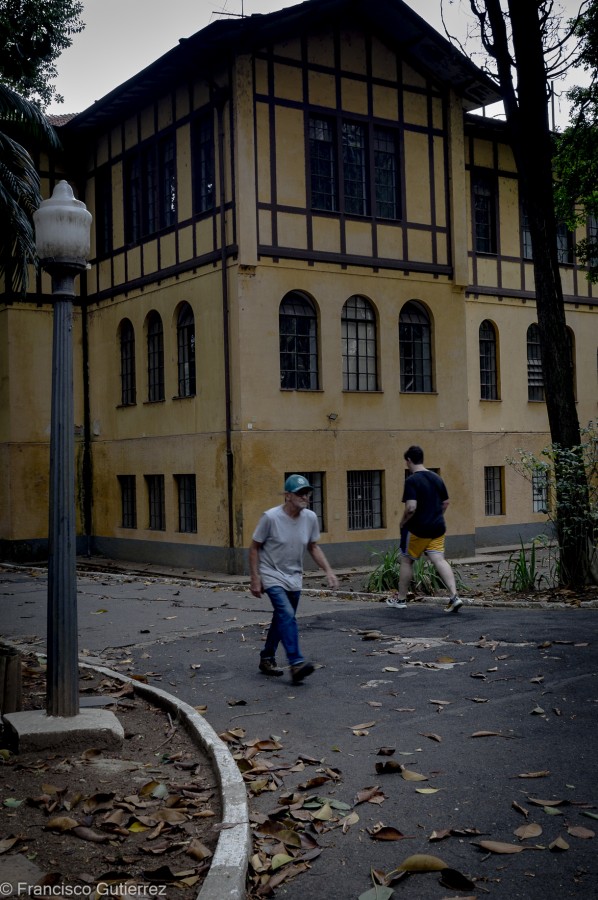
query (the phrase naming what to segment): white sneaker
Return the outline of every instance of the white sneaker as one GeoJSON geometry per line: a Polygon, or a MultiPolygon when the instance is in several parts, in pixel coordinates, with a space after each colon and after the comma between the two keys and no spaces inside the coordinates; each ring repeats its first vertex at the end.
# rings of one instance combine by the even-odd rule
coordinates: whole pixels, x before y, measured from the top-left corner
{"type": "Polygon", "coordinates": [[[388,606],[398,609],[403,609],[407,606],[406,602],[402,601],[396,596],[388,596],[385,601],[388,606]]]}
{"type": "Polygon", "coordinates": [[[463,605],[463,601],[456,595],[450,599],[444,611],[447,613],[457,613],[463,605]]]}

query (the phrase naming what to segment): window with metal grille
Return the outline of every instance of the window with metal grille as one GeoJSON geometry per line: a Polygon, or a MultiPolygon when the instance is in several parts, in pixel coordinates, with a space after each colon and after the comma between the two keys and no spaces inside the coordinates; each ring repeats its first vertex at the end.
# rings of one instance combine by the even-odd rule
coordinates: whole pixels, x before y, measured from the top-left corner
{"type": "Polygon", "coordinates": [[[121,527],[133,529],[137,528],[136,497],[136,477],[133,475],[119,475],[118,478],[121,494],[121,527]]]}
{"type": "Polygon", "coordinates": [[[480,395],[482,400],[498,400],[497,344],[495,325],[488,320],[484,320],[481,324],[479,330],[480,381],[480,395]]]}
{"type": "Polygon", "coordinates": [[[481,173],[476,173],[473,178],[473,209],[474,247],[477,252],[495,254],[497,250],[497,195],[496,180],[491,176],[481,173]]]}
{"type": "Polygon", "coordinates": [[[145,479],[147,487],[148,505],[149,530],[165,530],[165,500],[164,475],[146,475],[145,479]]]}
{"type": "Polygon", "coordinates": [[[214,151],[214,129],[213,114],[211,110],[195,120],[193,127],[193,172],[194,212],[202,213],[212,209],[215,203],[215,174],[214,151]]]}
{"type": "Polygon", "coordinates": [[[538,513],[548,513],[548,478],[547,473],[542,471],[532,473],[532,500],[533,512],[538,513]]]}
{"type": "Polygon", "coordinates": [[[312,208],[330,211],[335,211],[337,207],[337,195],[334,133],[332,123],[326,119],[316,118],[311,118],[309,124],[310,169],[311,179],[311,202],[312,208]]]}
{"type": "Polygon", "coordinates": [[[535,323],[532,323],[527,330],[527,360],[528,382],[528,400],[533,401],[543,401],[545,398],[541,355],[539,326],[535,323]]]}
{"type": "Polygon", "coordinates": [[[529,217],[525,208],[522,208],[521,213],[521,227],[522,254],[524,259],[533,259],[533,254],[531,238],[531,233],[529,223],[529,217]]]}
{"type": "Polygon", "coordinates": [[[125,176],[124,190],[125,212],[125,232],[127,242],[134,243],[161,230],[175,225],[177,209],[176,160],[176,143],[174,135],[154,139],[128,153],[124,162],[125,176]]]}
{"type": "Polygon", "coordinates": [[[157,312],[153,311],[148,315],[147,334],[148,366],[148,398],[150,402],[164,400],[164,341],[162,320],[157,312]]]}
{"type": "Polygon", "coordinates": [[[129,319],[124,319],[120,325],[120,360],[121,364],[120,368],[121,380],[121,405],[126,406],[136,404],[136,378],[135,355],[135,336],[133,326],[129,319]]]}
{"type": "Polygon", "coordinates": [[[398,155],[397,146],[397,138],[396,133],[388,129],[374,127],[374,173],[376,197],[376,217],[386,219],[399,219],[399,214],[397,162],[398,155]]]}
{"type": "Polygon", "coordinates": [[[362,296],[354,295],[346,301],[343,308],[341,325],[342,341],[343,389],[350,391],[376,391],[378,386],[377,373],[377,331],[375,315],[370,302],[362,296]]]}
{"type": "Polygon", "coordinates": [[[281,389],[318,390],[318,378],[317,318],[313,303],[301,292],[292,292],[286,296],[280,304],[279,318],[280,368],[281,389]]]}
{"type": "Polygon", "coordinates": [[[347,471],[348,530],[357,530],[373,529],[383,527],[382,516],[382,472],[377,470],[369,471],[347,471]]]}
{"type": "Polygon", "coordinates": [[[365,132],[363,126],[343,121],[342,128],[344,205],[346,214],[365,216],[367,212],[365,132]]]}
{"type": "Polygon", "coordinates": [[[500,466],[490,466],[484,468],[485,516],[498,516],[504,514],[503,481],[503,475],[504,469],[500,466]]]}
{"type": "Polygon", "coordinates": [[[188,303],[183,303],[178,314],[177,329],[178,365],[178,397],[187,397],[195,395],[196,391],[195,340],[195,331],[193,311],[188,303]]]}
{"type": "Polygon", "coordinates": [[[402,392],[429,392],[433,391],[432,374],[432,359],[430,319],[426,310],[421,304],[415,301],[410,301],[403,306],[399,318],[400,387],[402,392]]]}
{"type": "Polygon", "coordinates": [[[196,475],[186,474],[184,475],[175,475],[178,491],[178,510],[179,532],[196,533],[197,529],[196,486],[196,475]]]}
{"type": "Polygon", "coordinates": [[[324,472],[304,472],[295,470],[292,472],[285,472],[284,477],[284,481],[292,474],[299,474],[306,478],[313,489],[310,499],[309,507],[313,510],[317,517],[320,530],[323,533],[326,529],[325,525],[324,504],[324,472]]]}

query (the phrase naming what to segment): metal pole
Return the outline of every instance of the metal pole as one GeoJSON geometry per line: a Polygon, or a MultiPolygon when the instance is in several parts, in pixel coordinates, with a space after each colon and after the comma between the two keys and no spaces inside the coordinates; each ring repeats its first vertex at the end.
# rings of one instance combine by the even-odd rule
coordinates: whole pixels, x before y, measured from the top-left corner
{"type": "Polygon", "coordinates": [[[75,271],[61,270],[52,272],[52,290],[54,303],[51,414],[50,463],[48,600],[47,609],[47,715],[52,716],[71,717],[79,714],[76,561],[74,439],[73,366],[72,327],[75,271]]]}

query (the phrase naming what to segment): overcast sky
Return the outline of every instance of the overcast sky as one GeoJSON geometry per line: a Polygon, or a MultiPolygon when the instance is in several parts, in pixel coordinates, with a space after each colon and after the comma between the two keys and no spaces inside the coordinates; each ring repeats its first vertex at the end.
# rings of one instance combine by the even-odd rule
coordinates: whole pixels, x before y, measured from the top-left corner
{"type": "MultiPolygon", "coordinates": [[[[86,29],[74,37],[72,46],[57,60],[58,77],[55,83],[59,93],[64,96],[64,104],[51,104],[47,113],[73,113],[81,111],[173,48],[181,37],[188,37],[225,14],[242,14],[265,13],[295,5],[299,0],[84,0],[82,18],[86,29]]],[[[468,0],[445,0],[445,9],[450,30],[464,39],[468,24],[472,22],[468,0]]],[[[408,4],[440,32],[444,34],[440,13],[441,0],[405,0],[408,4]]],[[[574,15],[579,8],[580,0],[560,0],[568,15],[574,15]]],[[[563,125],[566,117],[566,103],[556,102],[557,123],[563,125]]]]}

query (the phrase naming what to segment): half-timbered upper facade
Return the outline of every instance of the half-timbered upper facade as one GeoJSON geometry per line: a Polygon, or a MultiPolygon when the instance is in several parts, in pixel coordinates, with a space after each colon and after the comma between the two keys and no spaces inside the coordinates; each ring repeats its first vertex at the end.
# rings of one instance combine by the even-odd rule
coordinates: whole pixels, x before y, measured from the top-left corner
{"type": "MultiPolygon", "coordinates": [[[[504,124],[483,116],[483,108],[499,99],[498,87],[400,0],[310,0],[281,12],[213,23],[60,128],[67,156],[41,165],[48,193],[60,177],[67,177],[93,214],[93,255],[76,321],[79,532],[93,550],[115,556],[205,569],[242,570],[254,525],[263,509],[280,502],[285,475],[296,471],[308,474],[328,556],[334,565],[369,563],[372,549],[397,543],[404,475],[403,451],[414,442],[424,446],[426,464],[442,473],[451,494],[448,551],[463,555],[484,544],[512,543],[544,529],[548,499],[540,484],[527,485],[506,461],[520,446],[538,452],[549,440],[539,348],[529,233],[504,124]]],[[[0,337],[7,350],[1,390],[7,411],[0,436],[5,467],[1,544],[6,555],[44,553],[51,309],[42,303],[49,290],[45,275],[25,302],[8,303],[0,313],[0,337]]],[[[574,234],[559,232],[561,266],[581,422],[593,418],[596,400],[596,294],[572,256],[574,234]]]]}

